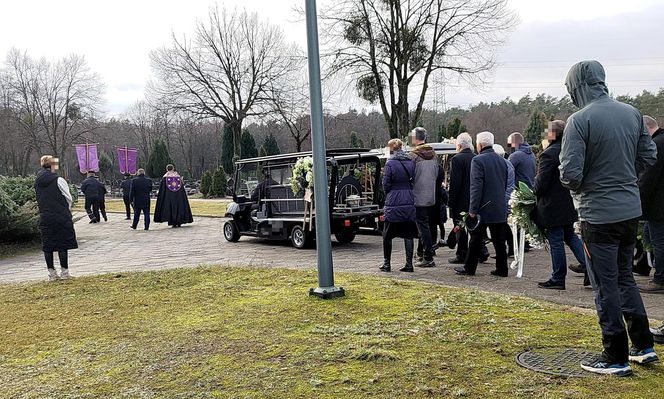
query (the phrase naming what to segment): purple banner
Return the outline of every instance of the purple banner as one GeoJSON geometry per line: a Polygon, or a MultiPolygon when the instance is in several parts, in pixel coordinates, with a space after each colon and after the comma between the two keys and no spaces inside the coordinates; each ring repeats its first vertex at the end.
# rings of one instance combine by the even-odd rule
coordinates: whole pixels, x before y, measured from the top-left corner
{"type": "Polygon", "coordinates": [[[79,164],[79,169],[81,173],[94,172],[99,172],[99,164],[97,152],[97,144],[75,144],[76,152],[79,164]]]}
{"type": "Polygon", "coordinates": [[[137,173],[138,157],[138,150],[136,149],[124,147],[117,147],[117,152],[119,168],[121,174],[128,174],[134,175],[137,173]]]}

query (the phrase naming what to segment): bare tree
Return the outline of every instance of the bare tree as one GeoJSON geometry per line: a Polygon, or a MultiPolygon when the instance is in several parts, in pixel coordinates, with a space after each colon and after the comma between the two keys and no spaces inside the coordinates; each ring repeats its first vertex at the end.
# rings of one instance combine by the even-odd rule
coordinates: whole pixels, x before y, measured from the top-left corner
{"type": "Polygon", "coordinates": [[[271,93],[273,112],[278,122],[283,123],[294,141],[297,153],[301,151],[303,144],[310,136],[311,131],[309,102],[308,83],[305,71],[301,68],[298,73],[290,74],[280,81],[275,83],[271,89],[271,93]]]}
{"type": "Polygon", "coordinates": [[[262,116],[271,111],[270,82],[278,80],[293,68],[294,59],[287,55],[293,53],[285,42],[281,29],[258,20],[257,15],[244,12],[229,12],[211,7],[207,21],[197,22],[192,39],[183,36],[180,40],[174,33],[171,46],[154,51],[151,55],[153,69],[157,80],[150,85],[150,92],[164,98],[177,109],[184,110],[201,117],[220,119],[234,131],[234,156],[240,156],[240,140],[243,121],[247,118],[262,116]]]}
{"type": "Polygon", "coordinates": [[[403,136],[414,127],[421,116],[432,73],[439,70],[451,71],[464,78],[481,75],[493,67],[493,50],[500,44],[505,32],[515,24],[516,17],[507,6],[507,0],[338,0],[323,15],[324,27],[323,32],[327,32],[327,55],[331,62],[329,74],[345,73],[353,79],[360,97],[372,103],[379,103],[392,138],[403,136]],[[414,112],[409,102],[415,98],[414,112]]]}
{"type": "Polygon", "coordinates": [[[56,156],[64,159],[69,148],[77,140],[94,128],[97,110],[102,101],[104,87],[98,75],[90,70],[84,58],[76,55],[71,55],[51,63],[44,59],[34,60],[25,53],[12,49],[7,58],[7,62],[10,84],[15,92],[16,104],[23,116],[22,120],[36,148],[46,149],[56,156]]]}

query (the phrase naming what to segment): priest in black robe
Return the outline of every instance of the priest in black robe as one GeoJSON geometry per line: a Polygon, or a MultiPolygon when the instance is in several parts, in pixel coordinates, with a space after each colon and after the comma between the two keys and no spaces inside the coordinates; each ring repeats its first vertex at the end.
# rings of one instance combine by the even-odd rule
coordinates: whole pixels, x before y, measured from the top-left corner
{"type": "Polygon", "coordinates": [[[181,176],[174,170],[174,166],[170,164],[166,168],[166,172],[161,181],[156,203],[155,212],[153,221],[158,223],[167,222],[169,226],[177,228],[184,224],[193,222],[193,218],[188,199],[181,176]]]}

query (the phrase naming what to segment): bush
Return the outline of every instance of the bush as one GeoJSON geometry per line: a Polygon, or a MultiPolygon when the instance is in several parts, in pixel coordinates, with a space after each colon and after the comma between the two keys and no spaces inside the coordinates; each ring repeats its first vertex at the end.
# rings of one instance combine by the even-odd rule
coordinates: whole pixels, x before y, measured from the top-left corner
{"type": "Polygon", "coordinates": [[[34,188],[34,178],[26,177],[0,177],[0,190],[7,194],[12,201],[18,206],[22,206],[29,202],[36,202],[36,196],[34,188]]]}
{"type": "Polygon", "coordinates": [[[200,190],[204,197],[207,197],[210,192],[211,184],[212,186],[213,175],[211,171],[205,171],[203,174],[201,179],[200,190]]]}
{"type": "MultiPolygon", "coordinates": [[[[12,199],[10,192],[17,198],[22,199],[29,197],[29,192],[23,189],[25,184],[19,184],[13,187],[20,189],[15,192],[7,191],[3,188],[12,185],[7,183],[5,178],[0,178],[1,183],[0,186],[0,242],[17,242],[33,240],[39,237],[38,222],[38,210],[34,201],[27,201],[20,205],[12,199]]],[[[18,182],[14,179],[12,179],[14,183],[18,182]]],[[[34,198],[34,190],[32,192],[34,198]]]]}
{"type": "Polygon", "coordinates": [[[210,188],[210,192],[211,196],[218,197],[223,197],[226,195],[227,185],[227,177],[223,167],[219,167],[214,173],[212,179],[212,183],[210,188]]]}

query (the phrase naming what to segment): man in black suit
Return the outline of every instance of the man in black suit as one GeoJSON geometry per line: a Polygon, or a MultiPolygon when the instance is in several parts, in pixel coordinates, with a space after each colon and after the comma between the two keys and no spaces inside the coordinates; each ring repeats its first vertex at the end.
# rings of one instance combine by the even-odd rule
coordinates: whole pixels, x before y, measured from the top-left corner
{"type": "MultiPolygon", "coordinates": [[[[461,133],[456,140],[456,144],[457,154],[452,158],[450,174],[449,195],[448,203],[450,210],[450,215],[452,218],[455,226],[462,220],[461,213],[468,212],[470,199],[470,170],[472,160],[475,156],[472,149],[472,137],[467,133],[461,133]]],[[[468,236],[466,230],[461,228],[457,242],[456,256],[448,261],[453,264],[463,264],[466,257],[468,246],[468,236]]]]}
{"type": "Polygon", "coordinates": [[[148,231],[150,222],[150,197],[153,185],[152,181],[146,178],[144,169],[138,169],[137,177],[132,180],[130,191],[130,200],[134,207],[134,219],[131,228],[135,230],[139,222],[141,211],[144,215],[144,229],[148,231]]]}
{"type": "Polygon", "coordinates": [[[126,220],[131,220],[131,204],[130,193],[132,180],[130,174],[125,174],[124,179],[121,184],[121,188],[123,197],[123,201],[125,205],[126,215],[126,220]]]}
{"type": "Polygon", "coordinates": [[[100,191],[102,190],[103,186],[96,176],[94,172],[88,172],[87,177],[83,182],[81,186],[81,190],[85,197],[85,205],[84,205],[86,212],[90,219],[90,223],[97,223],[100,221],[99,198],[100,191]]]}

